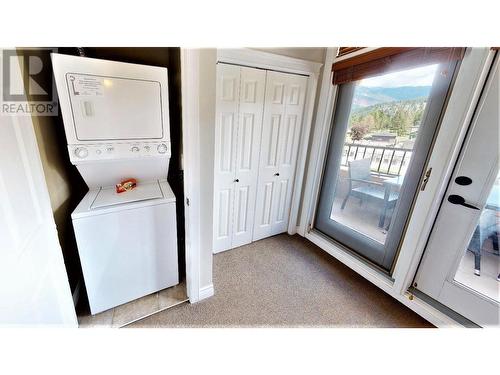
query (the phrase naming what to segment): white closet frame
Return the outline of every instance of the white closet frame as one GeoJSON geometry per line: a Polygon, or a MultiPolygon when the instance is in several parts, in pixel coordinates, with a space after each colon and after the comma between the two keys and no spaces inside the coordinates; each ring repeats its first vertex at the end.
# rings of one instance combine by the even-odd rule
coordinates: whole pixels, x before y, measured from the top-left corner
{"type": "Polygon", "coordinates": [[[306,60],[298,59],[266,52],[247,49],[219,49],[217,52],[217,63],[223,63],[237,65],[244,67],[257,68],[286,73],[298,74],[308,78],[307,88],[304,106],[304,113],[302,118],[300,143],[299,145],[296,166],[296,171],[294,180],[289,220],[287,232],[291,234],[297,233],[298,224],[298,215],[305,171],[306,161],[314,109],[319,73],[323,64],[313,62],[306,60]]]}

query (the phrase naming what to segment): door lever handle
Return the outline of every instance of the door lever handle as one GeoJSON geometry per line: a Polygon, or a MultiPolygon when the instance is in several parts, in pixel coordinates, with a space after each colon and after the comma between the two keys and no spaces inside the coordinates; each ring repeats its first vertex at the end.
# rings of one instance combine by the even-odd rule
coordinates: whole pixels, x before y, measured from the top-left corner
{"type": "Polygon", "coordinates": [[[279,176],[280,174],[279,173],[275,173],[274,176],[279,176]]]}
{"type": "Polygon", "coordinates": [[[448,201],[453,204],[462,205],[462,206],[476,210],[480,210],[481,209],[477,207],[469,204],[465,202],[465,200],[462,196],[456,195],[449,195],[448,197],[448,201]]]}
{"type": "Polygon", "coordinates": [[[234,182],[239,182],[239,179],[235,179],[234,182]]]}

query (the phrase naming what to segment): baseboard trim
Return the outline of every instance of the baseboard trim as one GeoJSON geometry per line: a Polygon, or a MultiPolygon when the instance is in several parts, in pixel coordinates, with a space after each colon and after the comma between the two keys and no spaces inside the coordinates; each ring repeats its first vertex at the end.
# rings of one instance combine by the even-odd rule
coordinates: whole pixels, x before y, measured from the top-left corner
{"type": "Polygon", "coordinates": [[[214,295],[214,287],[212,283],[208,285],[199,289],[199,297],[198,301],[211,297],[214,295]]]}

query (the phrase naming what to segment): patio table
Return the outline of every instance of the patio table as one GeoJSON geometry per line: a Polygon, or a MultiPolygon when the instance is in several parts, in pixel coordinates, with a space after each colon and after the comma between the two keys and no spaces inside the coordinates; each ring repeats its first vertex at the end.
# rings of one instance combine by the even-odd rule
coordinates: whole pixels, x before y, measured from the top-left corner
{"type": "MultiPolygon", "coordinates": [[[[383,228],[385,221],[389,204],[389,199],[391,191],[394,187],[399,189],[402,185],[404,180],[405,174],[393,177],[384,180],[383,183],[385,189],[384,196],[384,206],[379,219],[379,228],[383,228]]],[[[388,231],[389,226],[388,224],[387,229],[388,231]]]]}
{"type": "Polygon", "coordinates": [[[488,209],[496,211],[500,211],[500,187],[499,185],[495,183],[488,197],[485,208],[488,209]]]}
{"type": "MultiPolygon", "coordinates": [[[[499,256],[498,247],[498,217],[500,209],[500,189],[499,185],[495,184],[490,192],[484,209],[481,214],[478,224],[475,229],[471,240],[467,248],[470,251],[474,254],[474,273],[478,276],[480,275],[481,265],[481,257],[483,249],[483,245],[486,239],[491,238],[493,249],[493,254],[499,256]]],[[[500,273],[497,278],[500,282],[500,273]]]]}

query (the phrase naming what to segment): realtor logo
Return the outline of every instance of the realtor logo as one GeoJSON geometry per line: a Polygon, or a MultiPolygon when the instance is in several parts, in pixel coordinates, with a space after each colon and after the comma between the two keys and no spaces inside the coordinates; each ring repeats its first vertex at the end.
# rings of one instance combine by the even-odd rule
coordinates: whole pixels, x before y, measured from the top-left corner
{"type": "Polygon", "coordinates": [[[50,53],[56,52],[56,49],[50,48],[27,48],[25,49],[2,50],[1,57],[1,80],[2,78],[0,112],[3,115],[20,115],[53,116],[57,115],[58,108],[57,101],[57,95],[54,82],[50,57],[50,53]]]}

